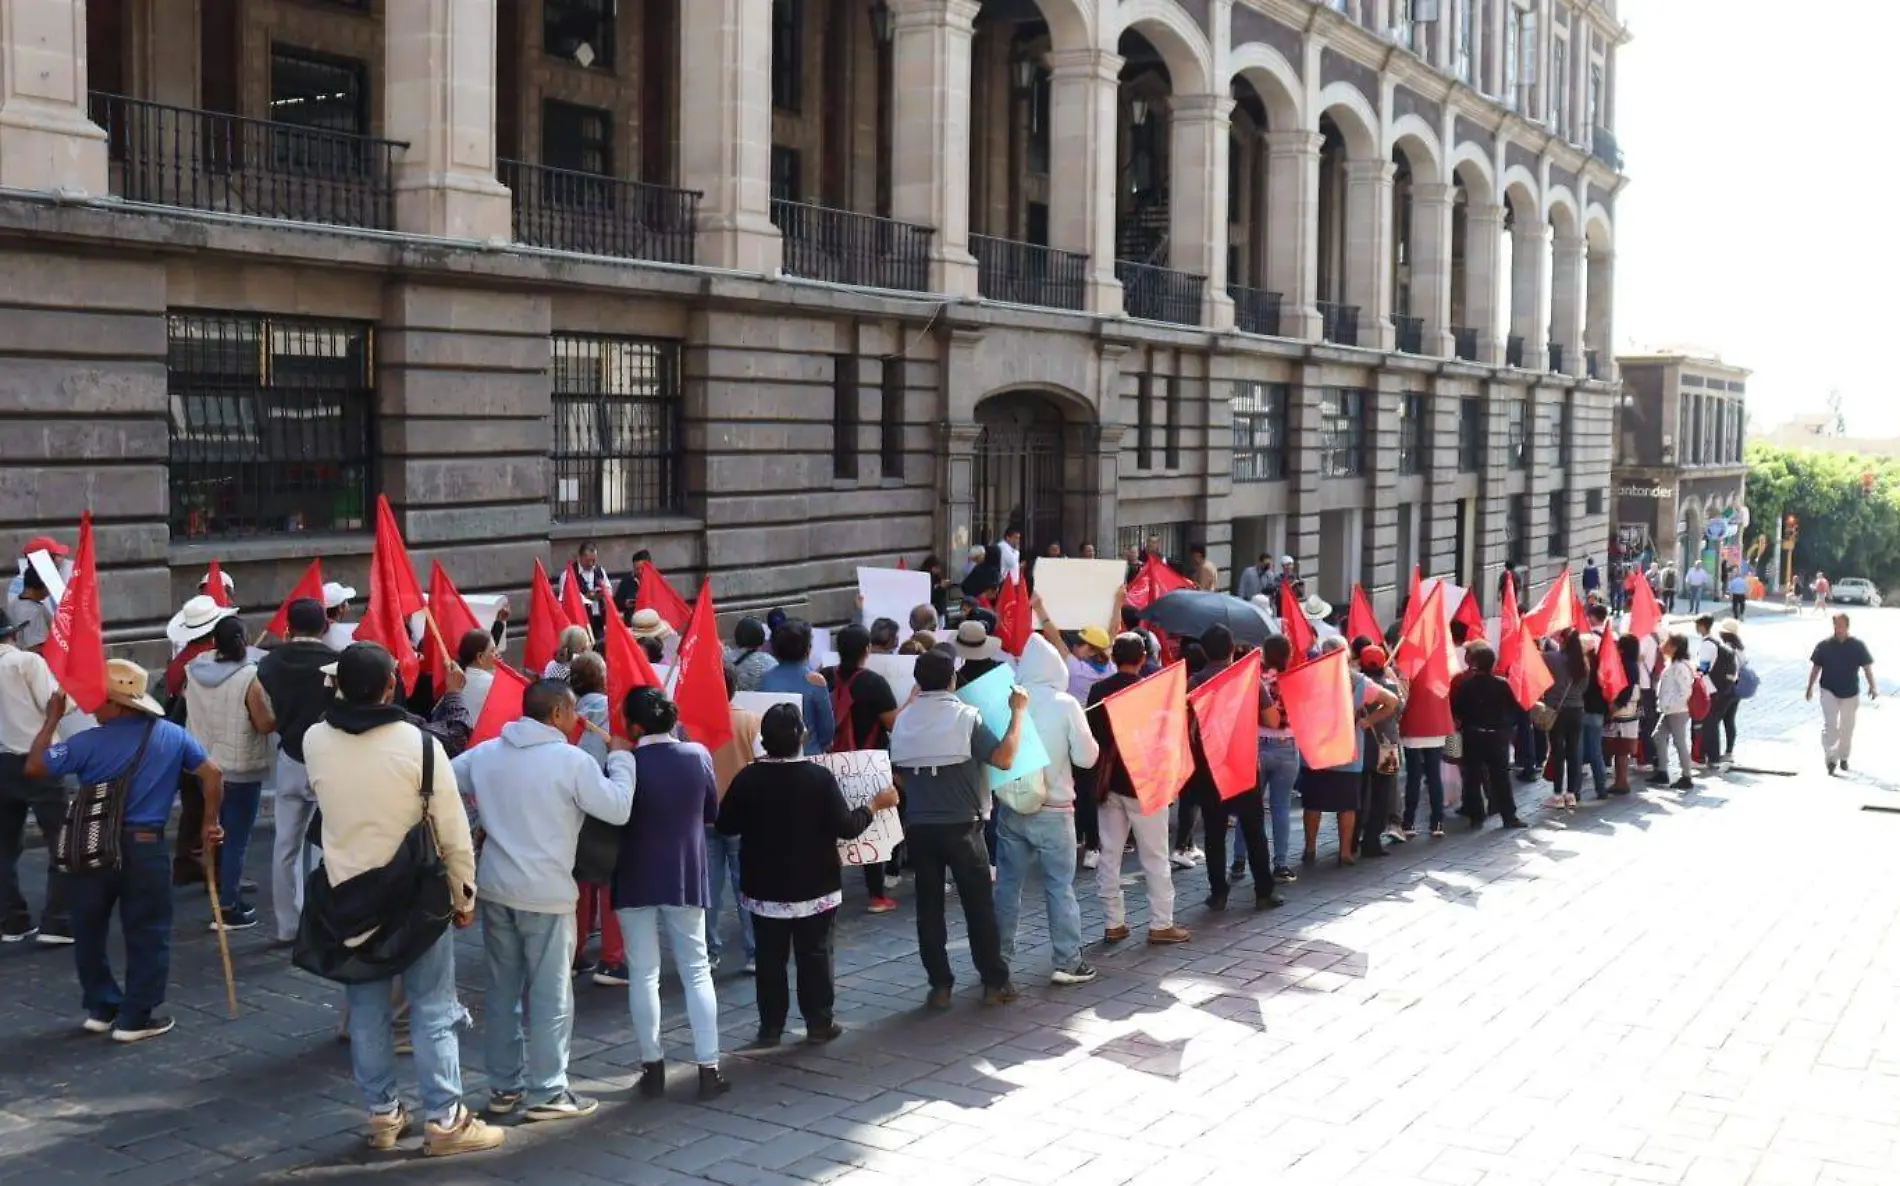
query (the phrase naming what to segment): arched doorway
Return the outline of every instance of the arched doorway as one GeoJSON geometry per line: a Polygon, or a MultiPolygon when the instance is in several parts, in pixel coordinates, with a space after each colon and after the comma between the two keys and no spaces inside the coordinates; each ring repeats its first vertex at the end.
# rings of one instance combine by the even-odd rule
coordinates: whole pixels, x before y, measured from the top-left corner
{"type": "Polygon", "coordinates": [[[1061,409],[1045,395],[1029,391],[1012,391],[993,396],[978,404],[974,415],[979,428],[974,457],[971,541],[977,545],[999,540],[1011,525],[1022,526],[1026,546],[1039,553],[1050,541],[1063,539],[1067,425],[1061,409]]]}

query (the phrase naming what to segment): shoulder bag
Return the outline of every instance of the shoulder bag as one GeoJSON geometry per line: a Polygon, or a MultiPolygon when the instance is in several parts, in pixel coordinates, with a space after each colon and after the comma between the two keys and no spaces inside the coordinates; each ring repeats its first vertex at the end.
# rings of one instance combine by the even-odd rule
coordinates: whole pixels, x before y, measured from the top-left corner
{"type": "Polygon", "coordinates": [[[55,841],[53,857],[54,867],[64,874],[118,869],[121,865],[121,836],[131,783],[141,765],[157,720],[147,720],[138,748],[129,765],[115,778],[81,787],[67,807],[63,824],[55,841]]]}

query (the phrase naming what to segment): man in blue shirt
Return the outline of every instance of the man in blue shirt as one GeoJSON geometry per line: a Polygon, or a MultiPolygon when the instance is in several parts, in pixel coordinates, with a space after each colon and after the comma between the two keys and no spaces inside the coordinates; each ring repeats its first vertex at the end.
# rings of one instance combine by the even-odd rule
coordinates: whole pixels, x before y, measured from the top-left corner
{"type": "Polygon", "coordinates": [[[835,724],[830,695],[824,678],[811,669],[809,663],[812,646],[812,633],[809,624],[799,619],[788,619],[772,631],[770,646],[778,665],[763,674],[758,681],[757,691],[800,695],[802,715],[807,728],[806,755],[826,753],[834,737],[835,724]]]}
{"type": "Polygon", "coordinates": [[[74,777],[83,785],[111,782],[127,775],[119,867],[66,873],[77,969],[86,1015],[82,1028],[89,1033],[110,1033],[115,1041],[131,1043],[163,1035],[175,1022],[153,1011],[163,1003],[168,982],[172,915],[171,854],[164,833],[183,772],[199,778],[205,801],[205,854],[224,838],[218,821],[223,791],[222,772],[187,730],[163,719],[162,707],[147,693],[148,673],[128,660],[114,659],[107,663],[107,700],[95,714],[99,724],[57,745],[52,740],[67,705],[63,691],[48,702],[44,723],[32,743],[24,770],[28,778],[74,777]],[[112,974],[108,958],[109,920],[117,906],[128,963],[124,991],[112,974]]]}

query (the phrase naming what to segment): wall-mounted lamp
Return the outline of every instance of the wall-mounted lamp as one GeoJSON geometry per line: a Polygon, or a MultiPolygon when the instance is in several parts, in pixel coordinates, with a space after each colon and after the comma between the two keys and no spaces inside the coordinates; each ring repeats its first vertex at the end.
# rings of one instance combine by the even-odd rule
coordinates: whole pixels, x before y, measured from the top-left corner
{"type": "Polygon", "coordinates": [[[892,13],[884,0],[880,0],[871,7],[870,13],[875,37],[879,44],[889,45],[893,38],[892,13]]]}
{"type": "Polygon", "coordinates": [[[1034,86],[1037,73],[1037,62],[1031,57],[1026,56],[1017,59],[1011,64],[1017,91],[1027,92],[1034,86]]]}
{"type": "Polygon", "coordinates": [[[1137,96],[1130,101],[1130,121],[1135,126],[1145,125],[1149,114],[1150,106],[1149,102],[1145,97],[1137,96]]]}

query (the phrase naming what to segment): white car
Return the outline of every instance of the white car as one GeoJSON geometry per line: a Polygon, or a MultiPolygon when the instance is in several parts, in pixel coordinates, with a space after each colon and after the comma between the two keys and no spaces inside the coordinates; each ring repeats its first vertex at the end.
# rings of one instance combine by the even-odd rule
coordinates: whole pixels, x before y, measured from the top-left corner
{"type": "Polygon", "coordinates": [[[1828,598],[1834,604],[1852,604],[1873,607],[1881,607],[1882,599],[1877,589],[1871,581],[1863,578],[1844,578],[1833,585],[1828,598]]]}

